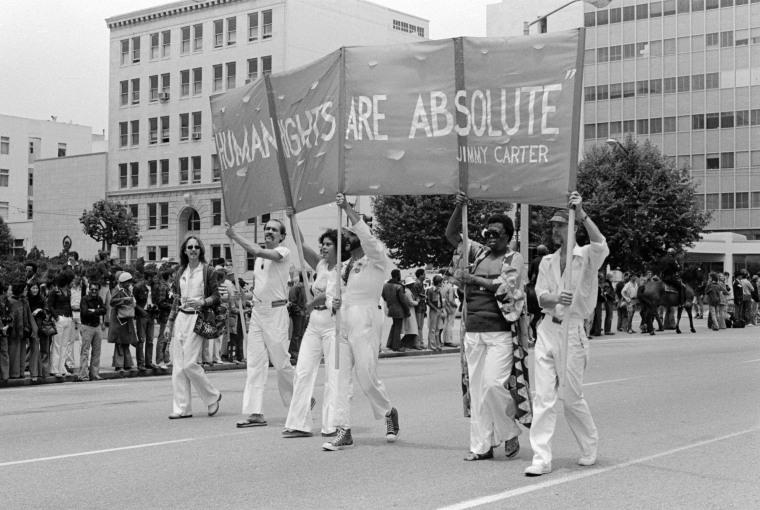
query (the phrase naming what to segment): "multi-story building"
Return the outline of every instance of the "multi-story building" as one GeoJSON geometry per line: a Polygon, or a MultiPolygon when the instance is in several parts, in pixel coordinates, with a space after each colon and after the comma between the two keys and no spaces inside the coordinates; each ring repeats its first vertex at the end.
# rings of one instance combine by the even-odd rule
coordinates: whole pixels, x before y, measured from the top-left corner
{"type": "MultiPolygon", "coordinates": [[[[209,257],[233,258],[224,232],[219,163],[213,143],[209,96],[240,86],[269,72],[280,72],[306,64],[344,45],[371,45],[418,41],[428,35],[428,21],[361,0],[185,0],[106,19],[110,32],[109,122],[108,197],[128,204],[137,217],[143,239],[133,254],[122,248],[120,254],[128,259],[138,255],[153,260],[178,256],[178,247],[189,232],[198,232],[207,246],[209,257]]],[[[338,214],[328,206],[299,214],[299,221],[308,243],[316,244],[318,229],[334,225],[338,214]]],[[[238,229],[249,238],[261,239],[256,227],[266,218],[252,218],[238,229]]],[[[252,260],[245,260],[238,249],[234,267],[252,268],[252,260]]]]}
{"type": "MultiPolygon", "coordinates": [[[[14,237],[14,250],[30,250],[33,246],[33,220],[35,212],[34,198],[35,160],[90,153],[93,145],[92,127],[60,122],[56,122],[55,117],[47,121],[3,115],[0,115],[0,216],[9,226],[14,237]]],[[[57,177],[63,181],[72,177],[64,174],[57,177]]]]}
{"type": "MultiPolygon", "coordinates": [[[[584,76],[584,141],[585,145],[605,143],[608,138],[620,139],[632,134],[639,141],[650,140],[665,155],[676,159],[679,166],[688,166],[698,189],[698,204],[713,212],[709,230],[740,233],[751,239],[760,239],[760,0],[613,0],[606,8],[598,9],[586,2],[580,2],[549,17],[545,26],[549,31],[583,26],[587,29],[584,76]]],[[[529,2],[505,0],[488,6],[488,35],[516,35],[523,32],[522,21],[531,21],[566,3],[560,0],[540,0],[529,2]]],[[[733,263],[726,260],[729,272],[752,253],[733,254],[733,263]]],[[[543,27],[536,23],[532,33],[543,27]]]]}

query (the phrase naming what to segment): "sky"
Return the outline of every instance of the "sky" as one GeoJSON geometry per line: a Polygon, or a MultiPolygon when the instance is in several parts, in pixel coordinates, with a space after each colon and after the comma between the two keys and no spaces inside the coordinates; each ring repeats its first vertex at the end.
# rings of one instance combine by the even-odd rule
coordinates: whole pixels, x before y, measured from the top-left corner
{"type": "MultiPolygon", "coordinates": [[[[105,19],[114,16],[168,3],[172,0],[3,0],[3,14],[0,19],[0,114],[46,120],[55,115],[57,121],[91,126],[94,133],[100,134],[107,128],[108,112],[108,68],[109,34],[105,19]]],[[[430,39],[437,39],[460,36],[486,36],[486,5],[499,0],[372,0],[378,4],[430,20],[430,39]]]]}

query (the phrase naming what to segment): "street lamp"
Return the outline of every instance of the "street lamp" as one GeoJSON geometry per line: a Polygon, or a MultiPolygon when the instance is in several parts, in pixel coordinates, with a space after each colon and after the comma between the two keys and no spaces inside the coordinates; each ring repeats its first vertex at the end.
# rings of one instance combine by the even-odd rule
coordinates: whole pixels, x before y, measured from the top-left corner
{"type": "MultiPolygon", "coordinates": [[[[531,22],[525,21],[523,31],[524,35],[529,35],[529,28],[536,23],[540,23],[540,33],[547,33],[547,18],[551,15],[581,0],[572,0],[544,15],[540,16],[535,20],[531,22]]],[[[602,8],[607,6],[613,0],[582,0],[593,5],[597,8],[602,8]]]]}
{"type": "Polygon", "coordinates": [[[624,152],[626,156],[629,156],[629,151],[616,139],[612,138],[608,138],[606,142],[606,143],[610,148],[614,150],[617,146],[618,147],[624,152]]]}

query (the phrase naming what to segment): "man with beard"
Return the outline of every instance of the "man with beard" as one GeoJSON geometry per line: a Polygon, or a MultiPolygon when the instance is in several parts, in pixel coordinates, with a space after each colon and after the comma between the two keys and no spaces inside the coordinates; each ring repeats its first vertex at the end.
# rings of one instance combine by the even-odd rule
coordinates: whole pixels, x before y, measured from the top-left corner
{"type": "Polygon", "coordinates": [[[338,299],[333,285],[327,288],[327,306],[335,311],[341,308],[340,339],[340,357],[337,390],[333,395],[334,405],[333,423],[328,425],[337,429],[336,439],[321,446],[326,451],[337,451],[353,446],[350,419],[350,376],[353,368],[357,383],[370,401],[375,419],[386,418],[386,440],[390,443],[395,441],[399,433],[398,411],[391,404],[383,383],[377,378],[377,365],[382,333],[383,315],[378,305],[384,282],[385,272],[389,262],[384,245],[374,237],[366,223],[348,203],[343,194],[337,194],[336,202],[345,212],[352,225],[345,232],[345,249],[351,253],[351,257],[344,265],[341,276],[343,286],[342,297],[338,299]]]}
{"type": "Polygon", "coordinates": [[[288,332],[289,320],[287,308],[289,270],[291,263],[290,251],[281,244],[286,235],[286,229],[283,223],[275,219],[266,222],[264,230],[265,248],[247,240],[234,230],[233,226],[226,224],[226,235],[241,245],[249,253],[255,256],[253,307],[248,332],[247,357],[247,378],[244,392],[242,411],[245,417],[236,423],[239,428],[258,426],[265,426],[267,423],[262,412],[263,395],[266,384],[270,359],[277,372],[278,388],[283,404],[288,408],[292,398],[295,372],[290,362],[288,332]]]}
{"type": "Polygon", "coordinates": [[[552,471],[551,445],[556,423],[555,405],[558,396],[563,400],[566,419],[581,449],[581,456],[577,463],[582,466],[590,466],[596,463],[598,440],[598,433],[582,391],[584,370],[587,365],[589,345],[584,328],[584,320],[595,309],[597,297],[597,274],[609,252],[605,238],[582,207],[582,198],[576,191],[569,196],[569,206],[576,209],[577,218],[586,229],[591,244],[581,247],[576,245],[573,251],[571,281],[568,285],[565,278],[569,215],[567,210],[558,210],[551,219],[553,241],[561,248],[541,261],[535,294],[546,316],[539,326],[535,352],[535,380],[536,392],[533,408],[533,421],[529,436],[534,454],[533,463],[525,471],[525,476],[539,476],[552,471]],[[566,361],[562,357],[562,337],[564,333],[563,321],[568,321],[566,361]],[[565,363],[564,384],[558,379],[564,375],[558,363],[565,363]],[[563,395],[558,395],[560,386],[564,388],[563,395]]]}

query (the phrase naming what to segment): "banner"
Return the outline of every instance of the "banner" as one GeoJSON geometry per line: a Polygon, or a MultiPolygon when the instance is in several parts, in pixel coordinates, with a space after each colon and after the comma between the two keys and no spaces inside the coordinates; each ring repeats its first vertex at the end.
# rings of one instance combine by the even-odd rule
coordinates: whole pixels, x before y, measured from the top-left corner
{"type": "Polygon", "coordinates": [[[211,99],[215,141],[221,165],[224,200],[228,221],[236,222],[293,205],[297,211],[333,202],[336,191],[357,195],[409,195],[454,194],[461,189],[460,176],[465,177],[467,195],[474,198],[556,206],[566,205],[566,193],[574,184],[579,132],[584,29],[563,32],[507,38],[463,38],[385,46],[343,48],[301,69],[269,76],[211,99]]]}

